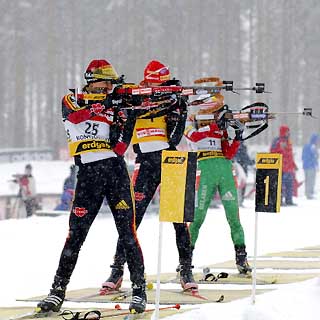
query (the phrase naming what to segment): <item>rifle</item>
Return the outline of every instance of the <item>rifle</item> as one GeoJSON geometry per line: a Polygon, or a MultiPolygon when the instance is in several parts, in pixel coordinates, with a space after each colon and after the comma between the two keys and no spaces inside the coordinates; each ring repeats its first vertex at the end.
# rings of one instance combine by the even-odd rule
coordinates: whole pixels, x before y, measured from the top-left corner
{"type": "MultiPolygon", "coordinates": [[[[242,91],[246,90],[253,91],[259,94],[264,93],[271,93],[265,90],[265,84],[261,82],[257,82],[254,87],[234,87],[233,81],[222,81],[217,77],[207,77],[195,80],[194,83],[199,84],[214,82],[219,84],[211,86],[200,85],[190,86],[171,85],[148,87],[139,86],[133,83],[123,83],[115,88],[114,92],[126,101],[126,106],[120,106],[120,109],[129,109],[133,110],[142,109],[148,110],[154,108],[159,108],[160,105],[165,110],[170,104],[170,96],[174,94],[178,97],[189,96],[201,96],[189,104],[193,106],[201,105],[209,98],[219,93],[223,90],[238,94],[238,91],[242,91]],[[130,103],[136,98],[140,98],[140,103],[130,103]]],[[[307,116],[315,118],[312,114],[312,108],[304,108],[302,112],[269,112],[269,106],[261,102],[256,102],[239,110],[231,110],[228,105],[224,105],[223,110],[223,118],[227,124],[234,128],[240,128],[247,129],[252,132],[242,139],[246,140],[264,131],[268,126],[268,121],[273,119],[280,114],[295,114],[307,116]]],[[[83,101],[103,101],[107,95],[100,93],[80,93],[76,96],[83,101]]],[[[193,120],[221,120],[221,114],[218,115],[212,114],[206,115],[196,115],[193,120]]]]}
{"type": "MultiPolygon", "coordinates": [[[[201,84],[211,82],[217,83],[217,85],[209,86],[201,86],[197,85],[193,86],[185,86],[177,85],[178,81],[174,79],[168,81],[168,85],[148,87],[140,86],[133,83],[123,83],[115,87],[114,92],[125,101],[125,106],[119,104],[119,109],[142,110],[149,110],[155,108],[165,110],[177,100],[172,99],[172,95],[175,95],[178,99],[182,97],[205,95],[204,99],[198,99],[190,105],[200,104],[210,97],[215,96],[223,90],[235,93],[239,90],[251,90],[257,93],[264,93],[265,91],[264,83],[256,83],[255,87],[245,88],[234,88],[233,81],[220,81],[220,78],[216,77],[208,77],[206,78],[201,78],[194,81],[195,84],[201,84]]],[[[103,93],[77,93],[75,89],[70,89],[75,95],[77,100],[83,101],[81,103],[87,104],[95,102],[101,102],[105,100],[108,94],[103,93]]],[[[236,119],[236,115],[232,116],[233,112],[227,112],[225,119],[231,122],[232,119],[236,119]]],[[[249,116],[241,115],[242,119],[242,122],[248,122],[251,117],[249,116]]]]}
{"type": "MultiPolygon", "coordinates": [[[[123,97],[137,96],[141,96],[157,98],[164,96],[168,96],[172,94],[176,94],[180,96],[184,96],[201,95],[205,94],[214,95],[221,92],[222,90],[229,91],[236,93],[241,90],[252,90],[258,93],[262,93],[266,92],[265,90],[264,83],[256,83],[256,85],[252,87],[244,88],[233,88],[233,81],[221,81],[222,85],[210,86],[187,86],[169,85],[163,86],[145,87],[137,85],[133,83],[123,83],[119,86],[115,87],[114,92],[119,95],[123,97]]],[[[84,101],[102,101],[106,99],[107,95],[106,93],[77,93],[75,89],[69,89],[75,95],[77,99],[84,101]]],[[[202,78],[195,80],[195,83],[203,83],[212,81],[212,79],[219,79],[215,77],[211,77],[209,78],[202,78]]]]}
{"type": "Polygon", "coordinates": [[[231,110],[228,105],[224,105],[222,110],[219,110],[219,113],[205,114],[198,114],[191,120],[200,121],[220,121],[223,119],[226,123],[225,128],[229,125],[235,129],[246,129],[250,132],[245,136],[243,136],[242,140],[246,140],[255,136],[263,131],[267,129],[269,120],[275,119],[277,115],[286,114],[291,114],[307,116],[314,118],[317,118],[312,115],[312,108],[304,108],[302,112],[269,112],[269,106],[262,102],[256,102],[238,110],[231,110]]]}
{"type": "MultiPolygon", "coordinates": [[[[196,95],[209,94],[214,95],[221,92],[222,90],[229,91],[236,93],[240,90],[252,90],[258,93],[262,93],[266,92],[265,90],[264,83],[256,83],[256,85],[252,87],[246,88],[233,88],[233,81],[227,81],[223,80],[222,85],[212,86],[181,86],[171,85],[165,86],[147,87],[143,87],[132,84],[127,84],[128,86],[123,85],[117,88],[116,92],[121,95],[129,95],[136,96],[134,95],[151,96],[157,96],[173,94],[178,94],[184,96],[196,95]]],[[[195,83],[203,83],[207,79],[213,79],[211,78],[201,78],[196,80],[195,79],[195,83]]]]}

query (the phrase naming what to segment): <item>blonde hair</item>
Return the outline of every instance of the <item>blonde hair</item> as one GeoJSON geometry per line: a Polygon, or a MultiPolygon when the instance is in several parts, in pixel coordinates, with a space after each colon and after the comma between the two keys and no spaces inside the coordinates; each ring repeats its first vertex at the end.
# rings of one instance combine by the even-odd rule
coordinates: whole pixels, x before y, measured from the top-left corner
{"type": "MultiPolygon", "coordinates": [[[[200,108],[197,113],[197,115],[213,115],[221,109],[224,105],[224,97],[222,94],[218,93],[213,96],[210,97],[210,100],[206,98],[206,102],[197,106],[198,107],[200,108]]],[[[197,120],[197,123],[198,127],[203,127],[211,124],[211,123],[215,122],[215,119],[207,119],[205,120],[197,120]]]]}

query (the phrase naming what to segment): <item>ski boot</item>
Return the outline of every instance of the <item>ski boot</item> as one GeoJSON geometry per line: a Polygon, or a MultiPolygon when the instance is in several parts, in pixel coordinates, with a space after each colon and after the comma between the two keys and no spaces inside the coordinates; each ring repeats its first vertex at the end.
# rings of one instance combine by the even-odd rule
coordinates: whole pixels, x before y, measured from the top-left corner
{"type": "Polygon", "coordinates": [[[147,301],[147,297],[145,291],[145,284],[138,286],[134,284],[133,283],[132,290],[132,300],[129,306],[129,309],[131,313],[143,313],[145,310],[147,301]]]}
{"type": "Polygon", "coordinates": [[[193,266],[186,264],[180,264],[180,268],[179,272],[181,287],[182,285],[183,290],[198,290],[198,286],[194,279],[192,271],[193,266]]]}
{"type": "Polygon", "coordinates": [[[124,269],[123,265],[112,265],[110,266],[112,269],[111,274],[107,280],[102,284],[102,288],[100,290],[100,294],[104,294],[108,291],[118,291],[121,286],[123,278],[124,269]]]}
{"type": "Polygon", "coordinates": [[[249,275],[252,271],[252,269],[248,263],[247,258],[247,254],[245,248],[246,248],[245,245],[241,245],[243,246],[235,246],[236,261],[236,265],[238,270],[240,274],[245,275],[249,275]]]}
{"type": "Polygon", "coordinates": [[[52,285],[52,290],[51,288],[50,292],[47,297],[40,301],[37,305],[37,312],[40,313],[58,312],[60,309],[63,303],[65,296],[66,287],[69,281],[65,279],[58,276],[55,276],[54,281],[52,285]]]}

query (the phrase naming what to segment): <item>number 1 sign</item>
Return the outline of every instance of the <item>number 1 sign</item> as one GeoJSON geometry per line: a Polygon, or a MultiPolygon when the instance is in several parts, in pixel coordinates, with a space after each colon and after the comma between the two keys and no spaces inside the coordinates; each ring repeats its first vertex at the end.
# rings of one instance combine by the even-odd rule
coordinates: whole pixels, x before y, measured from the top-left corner
{"type": "Polygon", "coordinates": [[[256,282],[256,261],[257,255],[258,233],[258,212],[280,212],[281,196],[282,167],[282,155],[275,153],[258,153],[256,157],[256,187],[255,210],[255,227],[254,248],[253,263],[252,286],[252,304],[255,304],[256,282]]]}
{"type": "Polygon", "coordinates": [[[275,153],[258,153],[256,157],[256,187],[255,210],[257,212],[280,212],[281,194],[282,165],[282,155],[275,153]]]}

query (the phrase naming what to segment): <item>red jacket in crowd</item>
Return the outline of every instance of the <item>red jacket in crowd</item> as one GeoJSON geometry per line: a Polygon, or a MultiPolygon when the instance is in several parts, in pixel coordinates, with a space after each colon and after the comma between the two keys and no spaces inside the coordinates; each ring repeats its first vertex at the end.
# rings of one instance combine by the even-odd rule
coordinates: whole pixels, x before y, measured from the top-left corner
{"type": "Polygon", "coordinates": [[[280,127],[279,133],[279,137],[275,138],[272,144],[270,152],[274,153],[278,153],[282,154],[282,160],[283,164],[282,171],[285,172],[289,172],[293,173],[297,168],[297,167],[294,161],[293,153],[292,148],[292,144],[290,138],[290,130],[288,126],[284,125],[280,127]]]}

